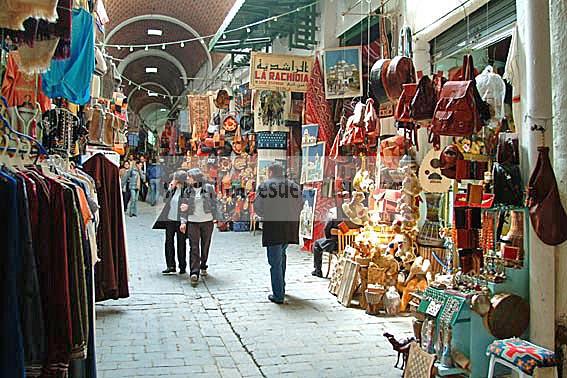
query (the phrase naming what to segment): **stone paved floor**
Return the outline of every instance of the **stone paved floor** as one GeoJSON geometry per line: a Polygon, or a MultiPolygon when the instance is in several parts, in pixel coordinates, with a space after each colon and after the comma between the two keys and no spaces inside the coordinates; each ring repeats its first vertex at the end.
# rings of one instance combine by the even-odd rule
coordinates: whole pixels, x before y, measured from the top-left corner
{"type": "Polygon", "coordinates": [[[163,232],[150,230],[157,211],[140,203],[140,216],[127,219],[131,297],[125,300],[107,302],[97,305],[97,353],[99,378],[143,377],[280,377],[401,377],[401,371],[393,368],[396,356],[381,333],[387,331],[397,335],[407,334],[412,328],[409,318],[383,318],[368,316],[361,309],[343,308],[327,290],[328,280],[311,277],[312,256],[290,246],[288,252],[287,304],[280,306],[268,302],[269,272],[264,249],[260,247],[260,235],[253,236],[249,233],[215,233],[209,264],[210,275],[196,289],[190,285],[187,276],[163,276],[159,273],[164,269],[163,232]]]}

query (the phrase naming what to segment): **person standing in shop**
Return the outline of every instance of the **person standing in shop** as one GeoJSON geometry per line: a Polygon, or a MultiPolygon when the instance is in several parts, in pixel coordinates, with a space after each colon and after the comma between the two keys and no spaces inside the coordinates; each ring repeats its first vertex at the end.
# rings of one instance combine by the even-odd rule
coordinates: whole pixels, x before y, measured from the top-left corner
{"type": "Polygon", "coordinates": [[[181,170],[174,173],[172,180],[165,195],[166,203],[160,214],[154,224],[152,229],[165,229],[166,234],[165,243],[165,256],[167,268],[161,274],[172,274],[176,272],[174,238],[177,242],[177,254],[179,270],[179,274],[186,274],[187,261],[186,258],[186,236],[180,229],[180,215],[181,197],[185,189],[187,178],[187,173],[181,170]]]}
{"type": "Polygon", "coordinates": [[[119,173],[121,181],[121,186],[123,201],[124,211],[126,212],[128,208],[128,204],[130,199],[130,192],[127,179],[127,172],[128,174],[131,167],[131,166],[129,161],[125,161],[119,171],[119,173]]]}
{"type": "Polygon", "coordinates": [[[130,190],[130,197],[128,209],[128,214],[131,218],[137,216],[137,205],[139,193],[142,183],[145,179],[141,170],[142,166],[142,161],[137,161],[135,165],[128,171],[127,176],[128,189],[130,190]]]}
{"type": "Polygon", "coordinates": [[[187,187],[182,197],[181,213],[180,220],[181,222],[180,229],[182,233],[186,234],[189,239],[190,251],[190,275],[191,283],[194,287],[198,284],[199,276],[208,276],[208,266],[207,264],[214,226],[213,222],[217,213],[217,203],[216,194],[214,186],[206,182],[205,178],[202,172],[199,168],[193,168],[188,171],[187,187]]]}
{"type": "Polygon", "coordinates": [[[160,185],[163,175],[163,170],[161,164],[157,164],[155,159],[152,159],[151,163],[148,168],[147,173],[147,180],[149,184],[148,202],[151,206],[155,206],[158,200],[160,193],[160,185]]]}
{"type": "Polygon", "coordinates": [[[139,191],[139,199],[145,203],[148,198],[148,189],[149,187],[147,179],[147,170],[148,166],[147,161],[145,155],[141,155],[139,159],[140,163],[141,163],[140,172],[142,173],[142,177],[141,184],[139,191]]]}
{"type": "Polygon", "coordinates": [[[284,304],[285,294],[286,251],[289,244],[299,244],[299,221],[302,204],[302,194],[299,185],[284,177],[284,168],[275,162],[268,169],[268,179],[259,186],[254,205],[255,212],[263,219],[263,228],[262,243],[267,249],[268,262],[270,266],[272,293],[267,298],[272,302],[278,304],[284,304]]]}

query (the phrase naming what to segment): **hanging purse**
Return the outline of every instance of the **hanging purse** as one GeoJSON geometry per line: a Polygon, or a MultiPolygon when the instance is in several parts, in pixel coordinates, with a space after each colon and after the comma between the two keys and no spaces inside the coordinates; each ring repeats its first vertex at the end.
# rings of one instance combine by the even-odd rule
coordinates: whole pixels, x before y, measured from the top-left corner
{"type": "Polygon", "coordinates": [[[395,110],[394,118],[398,121],[403,122],[412,122],[411,108],[411,104],[413,99],[416,94],[418,84],[414,83],[410,83],[405,85],[404,83],[402,92],[395,110]]]}
{"type": "Polygon", "coordinates": [[[417,121],[432,120],[437,101],[437,97],[434,83],[426,74],[418,82],[415,94],[411,100],[410,109],[410,115],[412,119],[417,121]]]}
{"type": "Polygon", "coordinates": [[[549,147],[538,147],[539,154],[537,163],[528,184],[528,197],[526,203],[529,208],[531,222],[534,229],[539,238],[545,243],[549,245],[558,245],[567,240],[567,215],[562,205],[556,180],[549,157],[549,147]]]}
{"type": "Polygon", "coordinates": [[[375,110],[374,105],[374,100],[370,98],[366,101],[365,115],[364,113],[364,121],[366,136],[366,144],[368,148],[372,148],[376,147],[378,142],[378,138],[380,135],[380,122],[375,110]]]}
{"type": "Polygon", "coordinates": [[[451,179],[455,179],[457,175],[457,162],[464,159],[463,155],[455,144],[452,144],[445,147],[441,154],[439,164],[440,169],[441,167],[441,174],[446,177],[451,179]]]}
{"type": "Polygon", "coordinates": [[[520,169],[518,165],[514,165],[502,164],[495,162],[493,168],[494,196],[495,194],[494,202],[498,204],[514,206],[522,206],[524,197],[524,193],[520,169]]]}

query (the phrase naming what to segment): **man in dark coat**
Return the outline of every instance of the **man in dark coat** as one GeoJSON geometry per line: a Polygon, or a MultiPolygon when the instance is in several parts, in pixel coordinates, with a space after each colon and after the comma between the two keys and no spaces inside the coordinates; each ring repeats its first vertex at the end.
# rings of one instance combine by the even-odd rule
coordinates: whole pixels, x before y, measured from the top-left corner
{"type": "Polygon", "coordinates": [[[267,248],[268,261],[270,265],[271,283],[273,294],[269,295],[268,300],[281,305],[284,301],[285,293],[286,249],[289,244],[299,244],[299,217],[302,204],[302,196],[300,187],[292,181],[285,179],[282,165],[274,164],[268,168],[268,179],[259,186],[255,202],[255,210],[258,215],[263,218],[263,233],[262,240],[263,246],[267,248]]]}

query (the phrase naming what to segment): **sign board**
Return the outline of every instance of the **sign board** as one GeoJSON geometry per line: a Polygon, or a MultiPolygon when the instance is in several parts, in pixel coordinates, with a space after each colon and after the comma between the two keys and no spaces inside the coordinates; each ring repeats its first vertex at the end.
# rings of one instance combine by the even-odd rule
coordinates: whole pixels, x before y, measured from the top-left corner
{"type": "Polygon", "coordinates": [[[297,92],[306,92],[308,85],[314,60],[312,56],[278,55],[256,52],[252,52],[250,64],[250,88],[257,89],[297,92]]]}

